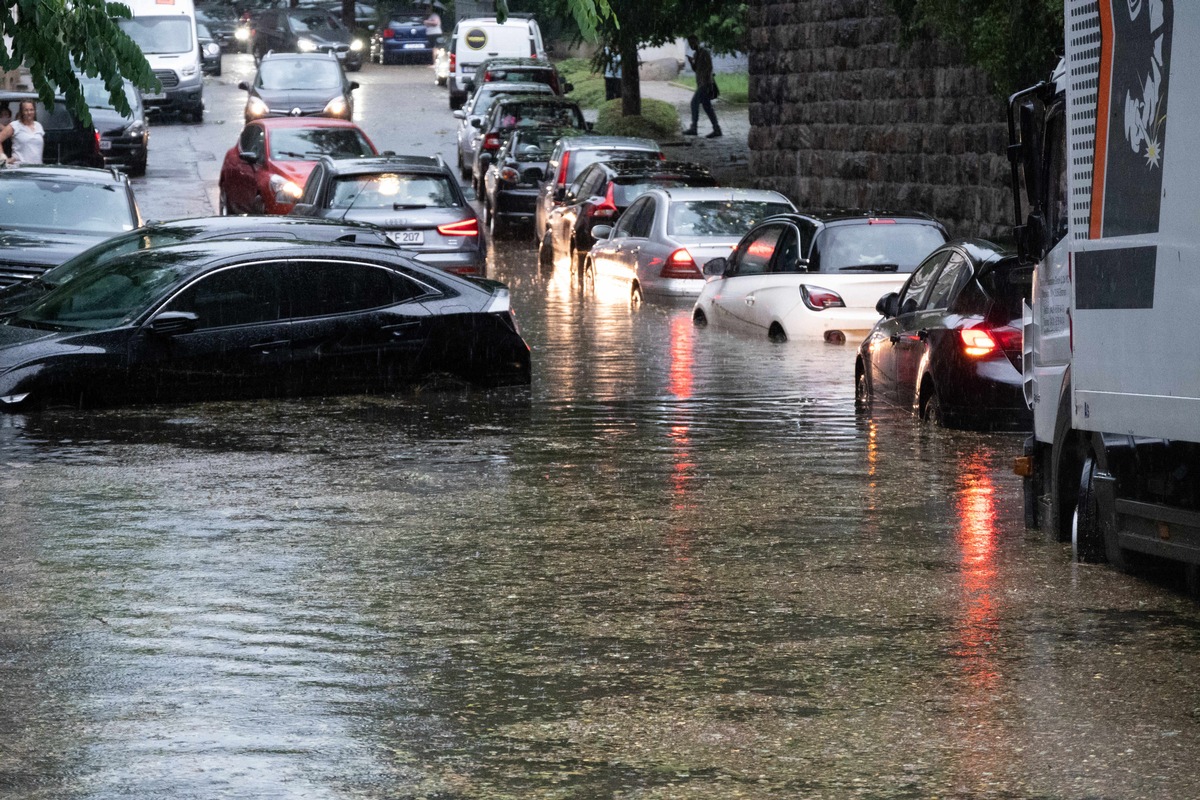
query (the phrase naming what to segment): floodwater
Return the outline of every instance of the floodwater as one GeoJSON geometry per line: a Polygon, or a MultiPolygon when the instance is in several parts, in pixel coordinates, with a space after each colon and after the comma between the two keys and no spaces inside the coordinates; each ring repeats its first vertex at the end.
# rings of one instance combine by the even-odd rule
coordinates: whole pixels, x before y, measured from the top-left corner
{"type": "Polygon", "coordinates": [[[33,800],[147,798],[1197,798],[1200,616],[1193,601],[1167,584],[1070,563],[1066,550],[1022,529],[1019,483],[1009,470],[1020,437],[929,431],[903,415],[855,413],[851,346],[772,344],[693,328],[688,304],[630,306],[623,288],[581,291],[565,269],[539,273],[530,245],[505,245],[496,275],[510,283],[523,331],[534,349],[534,385],[528,392],[445,392],[56,413],[0,420],[0,796],[33,800]]]}

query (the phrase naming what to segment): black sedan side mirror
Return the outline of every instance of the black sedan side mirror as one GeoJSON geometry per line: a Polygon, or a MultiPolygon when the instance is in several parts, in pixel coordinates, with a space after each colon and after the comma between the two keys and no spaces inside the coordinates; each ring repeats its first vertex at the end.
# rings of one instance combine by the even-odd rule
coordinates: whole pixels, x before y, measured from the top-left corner
{"type": "Polygon", "coordinates": [[[193,332],[197,327],[199,318],[195,313],[178,311],[164,311],[149,321],[146,329],[153,334],[163,336],[170,336],[193,332]]]}
{"type": "Polygon", "coordinates": [[[250,86],[247,81],[242,81],[237,84],[237,88],[246,91],[250,91],[250,86]]]}
{"type": "Polygon", "coordinates": [[[610,238],[614,227],[607,225],[596,225],[591,230],[593,238],[598,241],[610,238]]]}
{"type": "Polygon", "coordinates": [[[898,300],[899,296],[897,292],[891,292],[881,297],[876,305],[876,309],[883,317],[888,318],[898,316],[899,312],[899,304],[898,300]]]}
{"type": "Polygon", "coordinates": [[[702,270],[703,274],[706,278],[723,276],[728,266],[728,259],[724,257],[717,257],[705,263],[702,270]]]}

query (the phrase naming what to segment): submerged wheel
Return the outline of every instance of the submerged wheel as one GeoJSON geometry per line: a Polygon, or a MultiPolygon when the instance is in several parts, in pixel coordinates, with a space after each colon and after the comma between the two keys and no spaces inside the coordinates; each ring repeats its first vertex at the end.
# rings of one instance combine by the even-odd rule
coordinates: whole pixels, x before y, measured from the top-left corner
{"type": "MultiPolygon", "coordinates": [[[[635,281],[632,286],[631,291],[631,304],[636,307],[642,305],[644,302],[644,296],[643,291],[639,283],[635,281]]],[[[594,266],[592,268],[594,271],[594,266]]]]}
{"type": "Polygon", "coordinates": [[[870,401],[870,389],[866,374],[865,367],[861,359],[857,359],[855,366],[855,399],[857,404],[862,405],[867,405],[870,401]]]}
{"type": "Polygon", "coordinates": [[[550,231],[547,231],[543,237],[539,246],[538,256],[539,260],[539,266],[546,270],[553,270],[554,262],[553,250],[550,231]]]}
{"type": "Polygon", "coordinates": [[[692,319],[695,326],[700,327],[707,327],[708,321],[705,312],[699,308],[695,308],[693,311],[692,319]]]}
{"type": "Polygon", "coordinates": [[[921,409],[921,419],[928,424],[941,427],[944,426],[944,417],[939,396],[935,390],[931,388],[927,397],[921,409]]]}
{"type": "Polygon", "coordinates": [[[1106,556],[1104,537],[1100,522],[1099,508],[1095,488],[1096,463],[1094,457],[1089,454],[1083,463],[1078,490],[1078,497],[1071,525],[1071,536],[1072,550],[1075,560],[1086,563],[1104,562],[1106,556]]]}
{"type": "Polygon", "coordinates": [[[772,323],[768,331],[768,339],[774,343],[784,343],[788,341],[788,338],[785,331],[779,323],[772,323]]]}

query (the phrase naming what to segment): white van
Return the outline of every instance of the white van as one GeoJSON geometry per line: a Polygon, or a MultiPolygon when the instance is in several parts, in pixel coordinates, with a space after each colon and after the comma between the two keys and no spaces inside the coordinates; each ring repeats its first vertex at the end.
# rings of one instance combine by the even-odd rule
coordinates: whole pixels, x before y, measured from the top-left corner
{"type": "Polygon", "coordinates": [[[546,59],[547,55],[541,32],[536,20],[528,17],[510,15],[503,25],[488,17],[463,19],[457,23],[447,43],[449,54],[449,73],[447,83],[449,90],[449,104],[452,111],[461,108],[468,95],[468,81],[473,79],[477,67],[485,60],[495,57],[517,57],[546,59]]]}
{"type": "Polygon", "coordinates": [[[145,92],[143,97],[147,111],[173,111],[199,122],[203,114],[203,79],[193,0],[119,0],[132,10],[133,18],[117,20],[120,26],[141,49],[162,87],[159,92],[145,92]]]}

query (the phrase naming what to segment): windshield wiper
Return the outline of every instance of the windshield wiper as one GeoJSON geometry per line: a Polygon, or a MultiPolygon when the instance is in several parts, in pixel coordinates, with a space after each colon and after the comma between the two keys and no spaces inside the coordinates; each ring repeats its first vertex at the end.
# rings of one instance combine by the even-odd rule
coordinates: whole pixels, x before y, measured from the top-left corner
{"type": "Polygon", "coordinates": [[[47,323],[34,321],[18,316],[13,316],[8,319],[8,324],[23,327],[39,330],[56,331],[66,330],[64,326],[58,326],[47,323]]]}
{"type": "Polygon", "coordinates": [[[840,267],[838,271],[860,271],[883,272],[897,272],[900,265],[893,263],[882,263],[880,264],[865,264],[840,267]]]}

